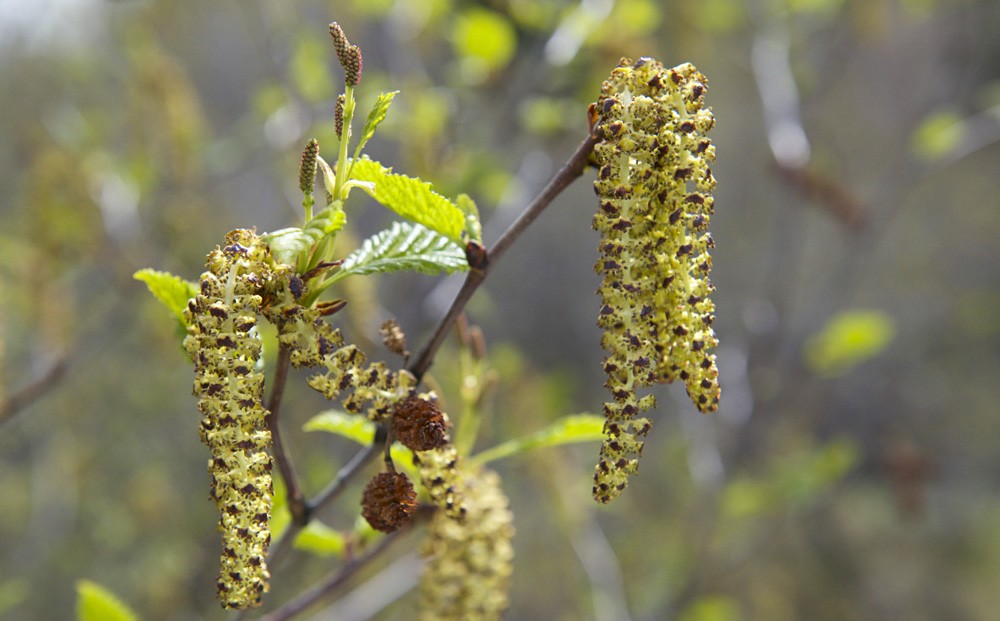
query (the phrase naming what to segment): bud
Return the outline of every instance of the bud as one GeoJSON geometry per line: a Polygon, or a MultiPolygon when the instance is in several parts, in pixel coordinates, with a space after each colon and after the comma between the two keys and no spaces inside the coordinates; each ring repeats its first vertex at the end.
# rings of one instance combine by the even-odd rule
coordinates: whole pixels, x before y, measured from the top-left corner
{"type": "Polygon", "coordinates": [[[417,505],[414,487],[405,474],[394,472],[382,472],[375,476],[365,488],[362,499],[362,515],[375,530],[388,533],[396,530],[407,523],[417,505]]]}
{"type": "Polygon", "coordinates": [[[305,194],[310,196],[313,192],[315,178],[317,170],[317,160],[319,153],[319,142],[315,139],[310,139],[307,143],[302,153],[300,164],[299,177],[299,184],[300,190],[305,194]]]}
{"type": "Polygon", "coordinates": [[[380,333],[383,343],[388,350],[396,354],[404,357],[408,357],[410,353],[407,349],[407,344],[405,334],[395,319],[388,319],[380,326],[380,333]]]}

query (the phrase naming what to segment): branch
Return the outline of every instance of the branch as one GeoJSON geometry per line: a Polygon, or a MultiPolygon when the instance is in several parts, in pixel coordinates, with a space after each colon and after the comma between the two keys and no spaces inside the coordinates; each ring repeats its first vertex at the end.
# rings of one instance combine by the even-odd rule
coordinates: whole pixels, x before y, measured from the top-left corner
{"type": "Polygon", "coordinates": [[[434,357],[457,318],[496,262],[548,205],[586,169],[587,162],[596,142],[594,136],[588,136],[577,148],[566,163],[558,170],[543,189],[487,252],[488,262],[483,269],[470,271],[463,285],[446,314],[439,323],[432,337],[408,369],[420,381],[433,362],[434,357]]]}
{"type": "Polygon", "coordinates": [[[292,516],[292,523],[300,527],[309,522],[309,514],[302,490],[298,484],[291,461],[283,446],[278,421],[281,402],[286,381],[290,366],[290,348],[282,343],[278,349],[277,364],[272,392],[268,405],[269,414],[268,419],[268,424],[271,435],[274,459],[277,464],[287,490],[287,501],[289,510],[292,516]]]}
{"type": "Polygon", "coordinates": [[[319,584],[303,592],[298,596],[274,611],[260,618],[261,621],[284,621],[293,617],[310,607],[345,584],[356,572],[381,555],[400,534],[410,529],[406,528],[389,534],[382,538],[376,545],[361,556],[350,559],[345,564],[319,584]]]}
{"type": "Polygon", "coordinates": [[[68,366],[66,357],[59,357],[36,378],[27,385],[0,402],[0,425],[11,420],[21,411],[54,387],[60,381],[68,366]]]}

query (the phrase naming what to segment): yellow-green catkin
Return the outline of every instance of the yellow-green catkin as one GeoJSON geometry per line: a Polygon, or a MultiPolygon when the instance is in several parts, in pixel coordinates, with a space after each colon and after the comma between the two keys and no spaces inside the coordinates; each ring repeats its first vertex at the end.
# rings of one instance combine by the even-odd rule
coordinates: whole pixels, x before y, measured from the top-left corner
{"type": "Polygon", "coordinates": [[[459,486],[466,510],[463,519],[456,519],[444,511],[436,512],[430,523],[422,552],[429,557],[420,580],[420,621],[487,621],[500,619],[507,606],[513,555],[512,539],[514,534],[513,517],[508,507],[509,503],[501,487],[499,475],[481,467],[474,471],[462,471],[459,486]]]}
{"type": "Polygon", "coordinates": [[[605,504],[618,495],[636,470],[644,439],[652,423],[639,415],[656,405],[653,396],[639,391],[654,384],[682,379],[692,400],[702,413],[716,410],[719,394],[715,356],[709,352],[718,344],[713,330],[714,306],[709,298],[712,238],[707,229],[714,202],[711,193],[716,184],[710,166],[716,152],[706,134],[714,126],[714,116],[704,104],[706,78],[688,63],[667,70],[654,59],[642,58],[635,62],[625,58],[602,86],[602,94],[592,109],[598,177],[594,189],[600,200],[593,227],[601,233],[600,258],[594,268],[603,278],[599,292],[602,302],[597,324],[603,329],[602,345],[608,354],[604,364],[613,401],[605,404],[605,437],[595,475],[594,497],[605,504]]]}
{"type": "Polygon", "coordinates": [[[271,439],[267,422],[268,412],[262,404],[264,376],[258,364],[262,346],[254,328],[273,276],[270,250],[249,230],[236,230],[227,235],[224,246],[218,247],[207,256],[207,270],[201,277],[199,294],[189,302],[186,312],[189,333],[183,343],[195,366],[194,392],[199,398],[198,406],[202,415],[200,436],[210,450],[211,495],[220,510],[219,528],[222,534],[222,552],[217,586],[220,601],[225,608],[244,609],[258,605],[263,592],[267,591],[269,575],[265,562],[270,539],[269,523],[272,494],[271,459],[267,452],[271,439]]]}

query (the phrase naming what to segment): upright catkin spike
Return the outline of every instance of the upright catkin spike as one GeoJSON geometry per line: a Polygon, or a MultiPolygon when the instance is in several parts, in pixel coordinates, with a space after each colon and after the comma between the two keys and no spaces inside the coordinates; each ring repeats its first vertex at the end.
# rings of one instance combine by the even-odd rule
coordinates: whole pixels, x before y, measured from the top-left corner
{"type": "Polygon", "coordinates": [[[319,153],[319,144],[317,140],[313,138],[308,141],[304,149],[301,157],[299,173],[299,189],[306,195],[310,195],[313,193],[315,178],[317,171],[317,160],[319,153]]]}
{"type": "Polygon", "coordinates": [[[707,277],[712,263],[708,248],[715,246],[707,229],[714,203],[711,193],[716,183],[709,165],[715,158],[715,149],[705,135],[715,124],[711,110],[703,106],[707,80],[689,62],[667,70],[654,59],[642,58],[635,62],[625,58],[602,85],[602,95],[591,109],[592,133],[598,140],[593,154],[598,170],[595,192],[600,200],[593,227],[601,233],[600,258],[594,268],[602,277],[598,325],[603,329],[602,344],[608,355],[603,364],[613,401],[605,404],[605,437],[596,471],[593,493],[597,501],[607,503],[621,492],[637,465],[650,420],[638,416],[655,405],[654,396],[639,392],[653,384],[682,379],[695,405],[703,412],[716,410],[719,395],[715,355],[708,353],[718,344],[713,330],[714,306],[708,296],[713,289],[707,277]]]}
{"type": "Polygon", "coordinates": [[[345,73],[345,83],[349,86],[357,86],[360,82],[363,69],[363,59],[361,50],[357,45],[352,45],[348,51],[348,58],[344,65],[345,73]]]}
{"type": "Polygon", "coordinates": [[[351,45],[340,25],[336,22],[329,23],[329,30],[335,49],[339,61],[342,67],[347,67],[348,51],[351,45]]]}
{"type": "Polygon", "coordinates": [[[343,137],[344,123],[344,108],[346,99],[344,94],[339,94],[334,109],[334,121],[335,131],[339,139],[343,137]]]}

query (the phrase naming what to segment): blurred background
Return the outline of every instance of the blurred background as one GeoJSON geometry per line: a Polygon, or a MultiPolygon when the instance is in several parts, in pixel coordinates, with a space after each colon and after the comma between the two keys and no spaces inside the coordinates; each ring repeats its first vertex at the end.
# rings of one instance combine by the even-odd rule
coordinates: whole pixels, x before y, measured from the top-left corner
{"type": "MultiPolygon", "coordinates": [[[[332,108],[343,77],[326,34],[335,19],[366,54],[361,110],[382,90],[402,90],[368,152],[397,170],[431,180],[444,194],[470,193],[481,207],[487,242],[494,240],[586,135],[586,107],[620,57],[654,56],[668,66],[690,61],[708,76],[717,150],[714,279],[723,396],[718,413],[702,417],[677,385],[661,389],[639,474],[617,503],[598,508],[589,496],[597,444],[545,450],[497,463],[519,529],[509,619],[594,620],[995,619],[1000,597],[1000,433],[1000,5],[992,0],[370,0],[188,3],[121,0],[0,0],[0,619],[72,619],[77,580],[98,581],[149,620],[226,619],[213,599],[218,543],[191,379],[172,317],[130,275],[149,266],[196,280],[207,252],[233,227],[273,230],[301,222],[296,176],[301,145],[315,136],[333,162],[332,108]]],[[[567,413],[599,412],[605,398],[597,317],[592,172],[558,198],[496,268],[469,308],[469,319],[484,329],[497,382],[478,447],[528,433],[567,413]]],[[[337,318],[362,343],[372,341],[381,320],[396,316],[418,349],[462,280],[395,275],[346,285],[347,310],[337,318]]],[[[356,449],[338,438],[298,431],[325,404],[306,390],[291,391],[283,423],[308,494],[322,488],[356,449]]],[[[413,536],[349,586],[363,589],[368,576],[395,578],[334,604],[338,619],[412,619],[417,596],[405,593],[413,536]]],[[[340,565],[339,559],[299,553],[276,569],[267,610],[340,565]]],[[[350,225],[359,240],[388,223],[387,213],[358,201],[350,225]]],[[[446,404],[457,402],[453,343],[432,370],[446,404]]],[[[351,529],[364,479],[323,520],[334,529],[351,529]]]]}

